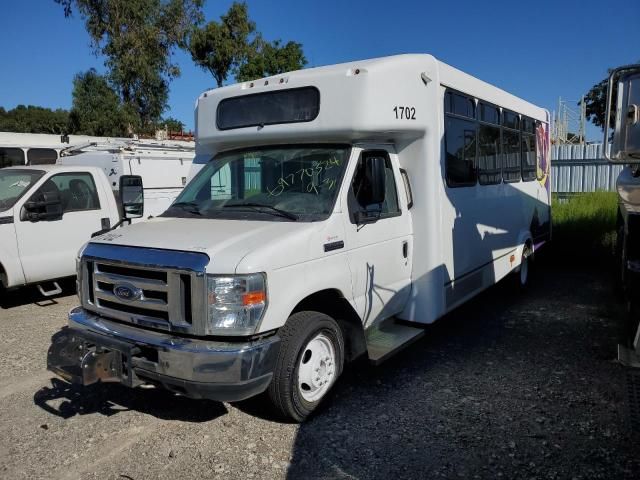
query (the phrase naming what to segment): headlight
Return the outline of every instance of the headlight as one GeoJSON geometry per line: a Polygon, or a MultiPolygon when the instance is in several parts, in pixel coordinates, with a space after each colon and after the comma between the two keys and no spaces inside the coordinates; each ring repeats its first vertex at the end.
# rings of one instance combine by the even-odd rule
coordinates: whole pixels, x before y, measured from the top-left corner
{"type": "Polygon", "coordinates": [[[261,273],[256,274],[225,276],[207,275],[207,292],[208,310],[207,335],[248,335],[253,334],[265,310],[267,303],[266,276],[261,273]]]}

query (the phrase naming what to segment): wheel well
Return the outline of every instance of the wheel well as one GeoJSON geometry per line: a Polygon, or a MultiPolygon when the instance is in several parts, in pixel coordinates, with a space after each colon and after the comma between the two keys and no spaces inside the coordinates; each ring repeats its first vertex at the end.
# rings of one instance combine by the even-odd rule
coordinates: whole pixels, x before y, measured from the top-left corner
{"type": "Polygon", "coordinates": [[[338,289],[329,289],[317,292],[307,297],[296,305],[291,314],[302,311],[315,311],[323,313],[333,318],[340,326],[342,330],[345,342],[345,360],[349,361],[353,360],[362,354],[366,352],[366,342],[361,320],[353,308],[338,289]]]}
{"type": "Polygon", "coordinates": [[[4,265],[0,264],[0,288],[2,288],[6,287],[7,284],[7,280],[6,271],[3,266],[4,265]]]}
{"type": "Polygon", "coordinates": [[[532,239],[530,237],[526,239],[522,248],[522,255],[524,258],[524,256],[533,258],[534,254],[532,239]]]}

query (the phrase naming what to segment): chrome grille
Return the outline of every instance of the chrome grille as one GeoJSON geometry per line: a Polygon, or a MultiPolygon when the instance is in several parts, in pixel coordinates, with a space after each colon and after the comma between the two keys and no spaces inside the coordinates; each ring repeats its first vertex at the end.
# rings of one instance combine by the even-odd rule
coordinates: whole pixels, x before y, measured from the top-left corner
{"type": "Polygon", "coordinates": [[[206,260],[195,257],[201,263],[196,270],[192,270],[194,256],[204,257],[200,254],[155,250],[157,265],[149,264],[149,249],[136,249],[132,247],[118,247],[107,245],[94,245],[90,244],[83,254],[79,276],[82,303],[84,307],[101,315],[147,327],[184,333],[201,334],[204,330],[203,322],[197,320],[203,316],[198,314],[201,308],[204,312],[205,293],[204,276],[204,266],[208,261],[208,257],[204,256],[206,260]],[[132,254],[138,253],[145,256],[143,264],[132,263],[132,254]],[[115,294],[116,290],[122,288],[135,294],[128,298],[115,294]],[[179,264],[180,254],[185,255],[188,264],[183,266],[179,264]],[[100,253],[108,258],[100,258],[86,253],[100,253]]]}

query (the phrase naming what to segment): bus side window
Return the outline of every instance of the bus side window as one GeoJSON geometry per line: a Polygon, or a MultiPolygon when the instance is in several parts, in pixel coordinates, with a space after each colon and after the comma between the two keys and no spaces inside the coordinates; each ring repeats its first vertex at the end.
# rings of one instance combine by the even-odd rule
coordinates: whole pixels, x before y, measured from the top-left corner
{"type": "Polygon", "coordinates": [[[479,184],[486,185],[498,184],[502,182],[501,161],[500,129],[499,125],[500,113],[498,108],[480,101],[479,110],[479,133],[478,137],[479,141],[478,174],[479,184]]]}
{"type": "Polygon", "coordinates": [[[503,155],[503,178],[505,182],[518,182],[521,178],[521,154],[519,118],[516,113],[504,110],[502,118],[502,133],[503,155]]]}
{"type": "Polygon", "coordinates": [[[477,183],[477,136],[476,109],[475,100],[465,95],[447,90],[444,99],[445,123],[445,146],[446,182],[449,187],[457,187],[472,186],[477,183]]]}
{"type": "Polygon", "coordinates": [[[446,175],[447,183],[450,187],[472,186],[476,184],[476,124],[472,121],[455,117],[451,117],[447,116],[445,122],[446,175]]]}

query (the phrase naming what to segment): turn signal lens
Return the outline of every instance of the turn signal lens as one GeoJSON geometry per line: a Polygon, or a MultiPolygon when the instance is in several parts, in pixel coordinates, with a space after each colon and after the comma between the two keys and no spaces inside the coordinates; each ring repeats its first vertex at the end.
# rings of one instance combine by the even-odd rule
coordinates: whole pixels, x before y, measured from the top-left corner
{"type": "Polygon", "coordinates": [[[243,295],[243,305],[247,306],[248,305],[253,305],[263,303],[266,301],[266,293],[263,291],[255,291],[253,292],[249,292],[243,295]]]}

